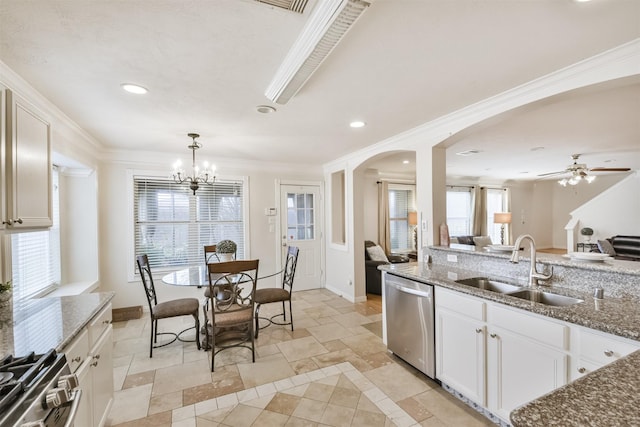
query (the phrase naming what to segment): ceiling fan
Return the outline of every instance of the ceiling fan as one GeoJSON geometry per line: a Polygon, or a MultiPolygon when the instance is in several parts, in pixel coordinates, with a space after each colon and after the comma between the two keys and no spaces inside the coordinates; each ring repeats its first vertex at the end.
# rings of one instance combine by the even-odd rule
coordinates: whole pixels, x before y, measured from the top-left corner
{"type": "Polygon", "coordinates": [[[581,154],[572,154],[573,164],[569,165],[564,171],[560,171],[542,174],[538,175],[539,177],[543,177],[564,174],[570,174],[570,178],[564,178],[558,181],[562,186],[566,186],[567,184],[574,185],[578,184],[580,181],[584,180],[590,183],[597,177],[594,175],[589,175],[589,172],[625,172],[630,170],[630,168],[605,168],[601,167],[595,168],[588,168],[585,163],[578,163],[578,160],[581,154]]]}

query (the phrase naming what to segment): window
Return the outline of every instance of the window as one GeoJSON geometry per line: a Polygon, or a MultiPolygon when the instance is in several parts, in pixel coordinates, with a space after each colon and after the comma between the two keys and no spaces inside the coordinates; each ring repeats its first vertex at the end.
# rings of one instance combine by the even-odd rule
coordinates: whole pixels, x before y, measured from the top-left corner
{"type": "Polygon", "coordinates": [[[53,185],[52,194],[53,220],[52,227],[45,231],[15,233],[11,235],[11,250],[13,294],[15,302],[32,297],[44,294],[54,289],[61,283],[59,199],[59,181],[58,170],[54,167],[52,174],[52,181],[53,185]]]}
{"type": "Polygon", "coordinates": [[[391,252],[413,250],[413,234],[408,221],[409,212],[413,210],[414,202],[414,186],[394,184],[396,185],[389,185],[389,226],[391,245],[391,252]]]}
{"type": "Polygon", "coordinates": [[[451,187],[447,189],[446,198],[447,226],[448,225],[450,236],[462,236],[473,235],[472,228],[472,193],[473,187],[451,187]]]}
{"type": "Polygon", "coordinates": [[[315,220],[314,215],[315,211],[314,202],[314,195],[311,193],[287,193],[287,233],[289,240],[315,240],[315,220]]]}
{"type": "Polygon", "coordinates": [[[244,236],[245,232],[244,210],[245,202],[244,182],[232,181],[217,181],[212,185],[202,185],[194,196],[186,184],[178,184],[171,180],[134,176],[134,221],[135,255],[147,254],[152,268],[168,269],[202,263],[203,257],[203,246],[216,243],[224,239],[233,240],[237,245],[237,259],[243,259],[245,252],[244,236]]]}

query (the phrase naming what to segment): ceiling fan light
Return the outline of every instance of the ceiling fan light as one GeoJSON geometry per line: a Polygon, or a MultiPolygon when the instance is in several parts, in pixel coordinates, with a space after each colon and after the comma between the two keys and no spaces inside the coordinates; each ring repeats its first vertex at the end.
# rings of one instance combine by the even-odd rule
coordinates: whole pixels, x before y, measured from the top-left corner
{"type": "Polygon", "coordinates": [[[575,177],[572,177],[572,178],[568,180],[568,184],[573,185],[577,185],[579,183],[580,179],[575,177]]]}
{"type": "Polygon", "coordinates": [[[561,185],[561,186],[566,187],[568,182],[568,180],[566,179],[562,179],[557,182],[561,185]]]}
{"type": "Polygon", "coordinates": [[[596,178],[596,176],[594,175],[589,175],[585,177],[585,179],[588,183],[592,183],[596,178]]]}

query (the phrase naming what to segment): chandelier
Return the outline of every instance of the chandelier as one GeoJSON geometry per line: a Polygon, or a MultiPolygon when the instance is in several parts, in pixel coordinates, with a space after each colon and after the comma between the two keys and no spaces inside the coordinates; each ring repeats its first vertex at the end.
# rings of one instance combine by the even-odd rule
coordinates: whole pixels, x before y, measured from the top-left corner
{"type": "Polygon", "coordinates": [[[192,190],[194,196],[200,185],[201,184],[211,184],[215,182],[215,165],[209,165],[208,162],[204,162],[202,171],[196,164],[196,150],[202,147],[202,144],[196,141],[196,140],[200,135],[196,133],[189,133],[188,137],[192,138],[192,143],[188,147],[192,152],[192,170],[191,175],[186,175],[184,170],[180,168],[181,166],[181,161],[179,160],[174,163],[172,175],[175,182],[180,183],[188,182],[191,190],[192,190]]]}

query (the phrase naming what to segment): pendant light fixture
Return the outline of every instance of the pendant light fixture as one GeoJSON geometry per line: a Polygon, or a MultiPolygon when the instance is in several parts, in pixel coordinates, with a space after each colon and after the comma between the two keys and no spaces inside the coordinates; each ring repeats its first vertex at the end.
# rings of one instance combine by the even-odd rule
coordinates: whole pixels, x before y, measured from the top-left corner
{"type": "Polygon", "coordinates": [[[192,171],[190,175],[186,175],[185,172],[181,167],[181,161],[179,160],[174,163],[172,174],[173,178],[176,183],[181,183],[188,182],[191,190],[192,190],[194,196],[200,185],[201,184],[213,184],[215,181],[215,165],[209,165],[208,162],[204,162],[202,171],[196,164],[196,150],[202,147],[202,144],[195,140],[201,135],[194,133],[189,133],[188,137],[192,138],[192,143],[188,147],[192,152],[192,171]]]}

